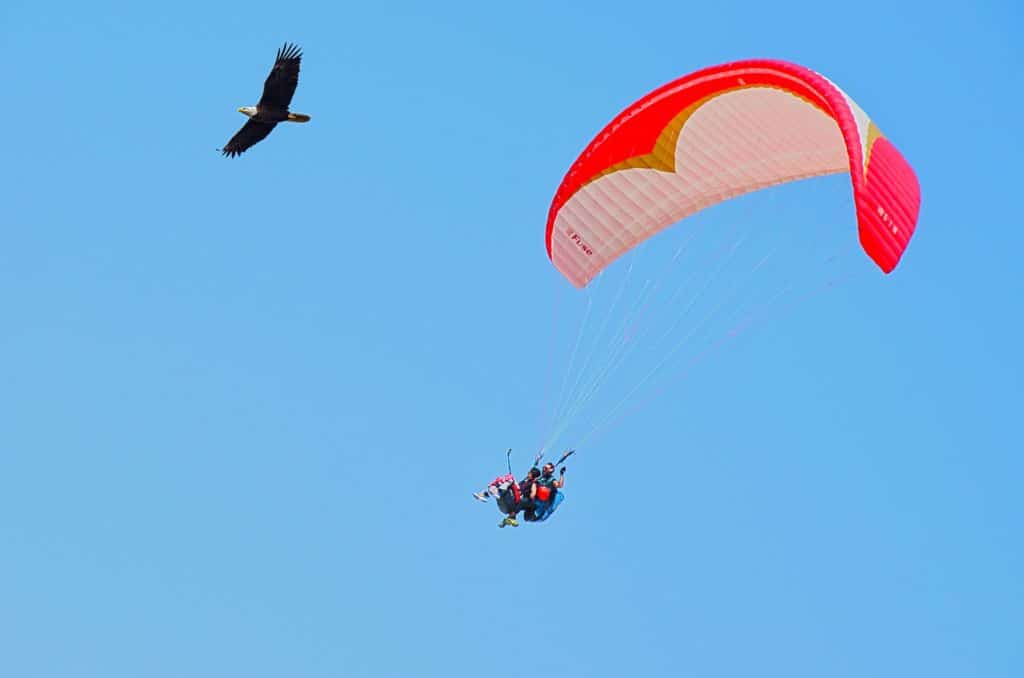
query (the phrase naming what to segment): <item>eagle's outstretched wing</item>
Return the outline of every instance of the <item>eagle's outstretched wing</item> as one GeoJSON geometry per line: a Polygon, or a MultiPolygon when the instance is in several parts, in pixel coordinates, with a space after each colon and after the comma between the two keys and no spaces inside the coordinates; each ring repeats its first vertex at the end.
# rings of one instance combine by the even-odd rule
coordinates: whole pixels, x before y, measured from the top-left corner
{"type": "Polygon", "coordinates": [[[245,124],[230,140],[221,150],[225,156],[234,157],[241,154],[246,150],[266,137],[277,124],[273,123],[260,122],[250,119],[245,124]]]}
{"type": "Polygon", "coordinates": [[[265,82],[263,94],[257,105],[261,108],[287,110],[297,86],[302,54],[300,48],[293,44],[286,43],[283,47],[278,50],[276,59],[273,67],[265,82]]]}

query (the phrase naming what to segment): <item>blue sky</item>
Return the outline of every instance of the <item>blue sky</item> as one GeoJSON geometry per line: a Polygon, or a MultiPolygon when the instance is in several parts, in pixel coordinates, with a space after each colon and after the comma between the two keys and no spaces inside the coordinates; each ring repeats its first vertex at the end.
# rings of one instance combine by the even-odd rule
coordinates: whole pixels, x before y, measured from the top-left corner
{"type": "MultiPolygon", "coordinates": [[[[462,676],[522,670],[537,676],[1019,676],[1024,668],[1019,419],[1022,405],[1020,227],[1021,9],[1008,1],[953,8],[933,3],[515,3],[372,4],[304,3],[31,3],[14,0],[0,8],[0,52],[7,67],[0,257],[0,674],[15,676],[462,676]],[[748,229],[813,220],[832,224],[854,275],[833,290],[812,295],[690,370],[570,460],[566,502],[549,523],[498,531],[495,508],[474,503],[468,493],[502,470],[508,446],[521,471],[538,445],[549,391],[565,377],[578,315],[589,296],[573,291],[546,259],[542,237],[549,202],[565,170],[594,134],[621,109],[652,88],[704,65],[759,55],[793,60],[826,74],[860,103],[917,169],[924,197],[918,231],[898,271],[884,277],[856,256],[855,227],[842,182],[808,183],[721,214],[748,229]],[[293,108],[313,116],[310,125],[283,127],[238,160],[215,153],[244,121],[235,108],[255,103],[275,51],[285,40],[300,43],[306,56],[293,108]]],[[[595,408],[615,403],[619,382],[609,382],[595,408]]],[[[708,212],[700,222],[713,231],[720,213],[708,212]]]]}

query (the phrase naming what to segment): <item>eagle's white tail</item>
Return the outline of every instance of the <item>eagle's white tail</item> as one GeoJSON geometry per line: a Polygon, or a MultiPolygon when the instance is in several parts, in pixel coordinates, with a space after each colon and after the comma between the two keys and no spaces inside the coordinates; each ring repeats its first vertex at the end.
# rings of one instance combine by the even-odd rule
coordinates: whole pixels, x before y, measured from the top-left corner
{"type": "Polygon", "coordinates": [[[304,123],[310,121],[310,116],[305,114],[297,113],[288,113],[288,121],[304,123]]]}

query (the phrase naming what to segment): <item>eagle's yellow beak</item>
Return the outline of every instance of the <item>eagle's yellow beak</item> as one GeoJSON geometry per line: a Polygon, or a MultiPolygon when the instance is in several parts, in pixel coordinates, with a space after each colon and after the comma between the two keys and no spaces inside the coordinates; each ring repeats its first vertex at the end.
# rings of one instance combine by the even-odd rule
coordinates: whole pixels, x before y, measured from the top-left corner
{"type": "Polygon", "coordinates": [[[241,107],[240,106],[237,110],[237,112],[242,113],[244,114],[245,112],[243,108],[241,107]]]}

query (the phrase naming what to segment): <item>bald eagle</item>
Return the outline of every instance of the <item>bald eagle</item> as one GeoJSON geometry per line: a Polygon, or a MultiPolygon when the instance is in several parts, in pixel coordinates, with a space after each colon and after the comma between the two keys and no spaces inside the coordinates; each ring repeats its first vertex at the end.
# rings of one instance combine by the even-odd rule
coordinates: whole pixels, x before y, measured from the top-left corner
{"type": "Polygon", "coordinates": [[[238,108],[239,112],[250,118],[221,150],[224,156],[234,157],[241,154],[249,148],[263,139],[271,132],[278,122],[288,121],[295,122],[308,122],[311,116],[290,112],[288,108],[297,86],[302,54],[300,48],[292,44],[287,43],[278,50],[276,59],[271,71],[265,82],[262,96],[257,105],[238,108]]]}

